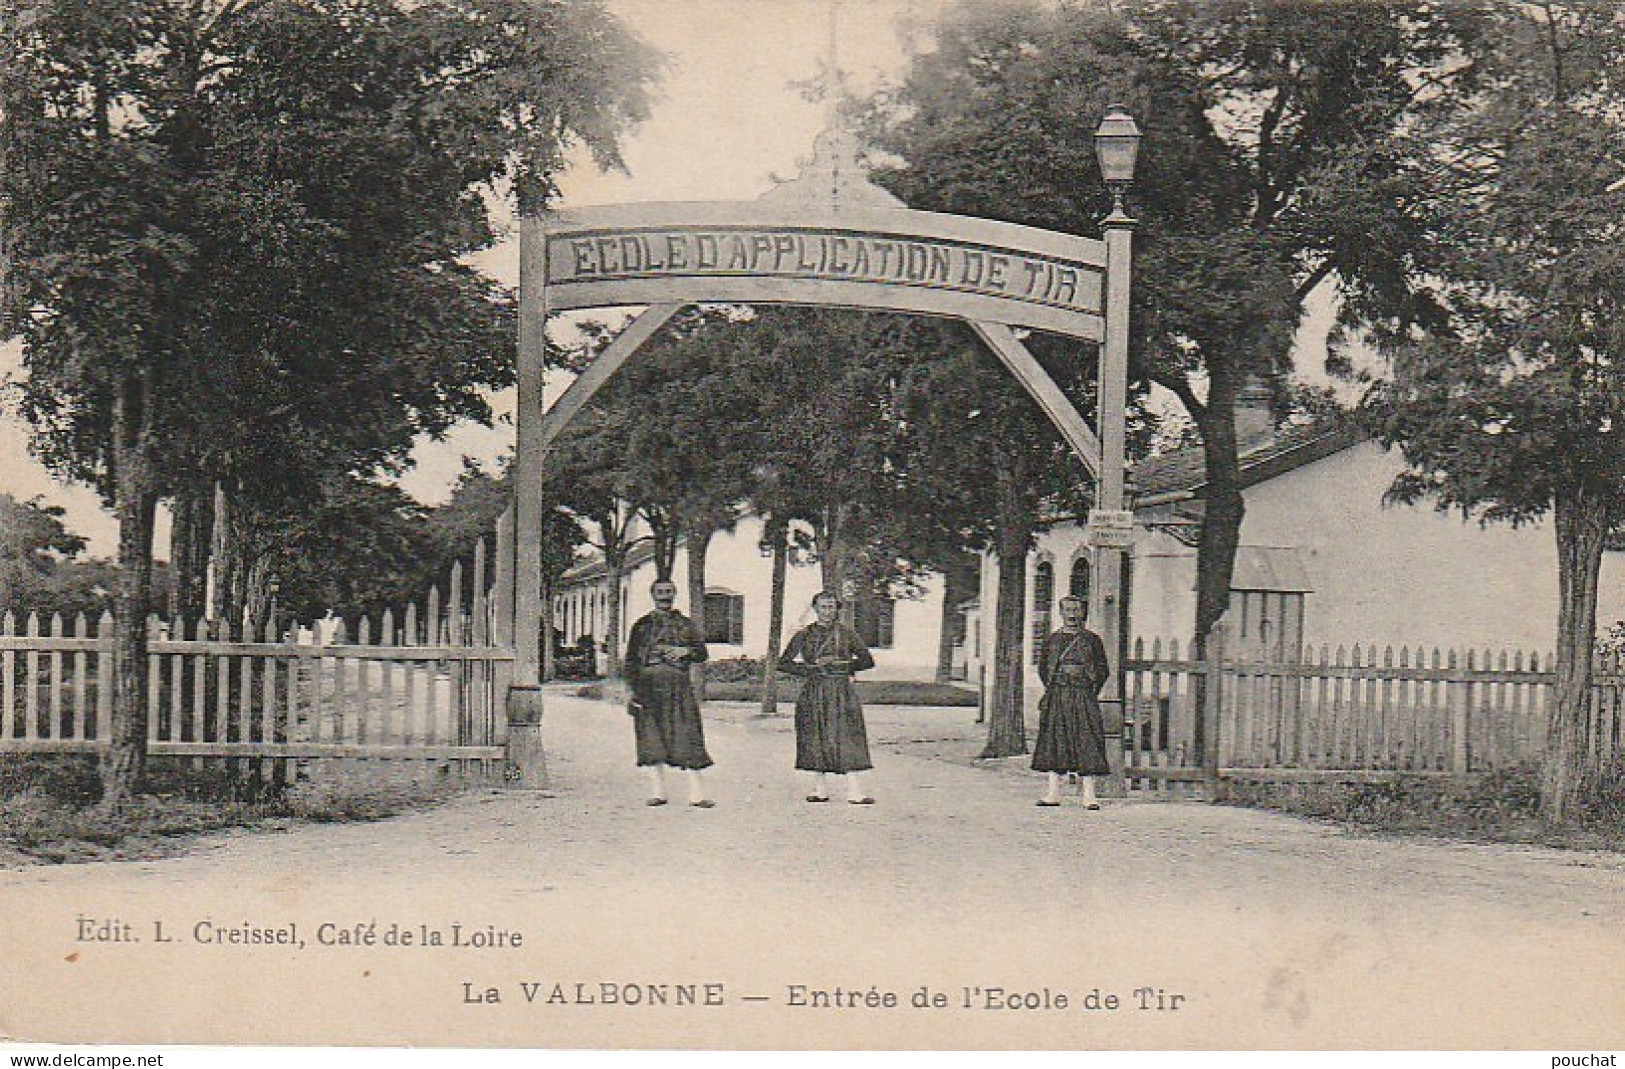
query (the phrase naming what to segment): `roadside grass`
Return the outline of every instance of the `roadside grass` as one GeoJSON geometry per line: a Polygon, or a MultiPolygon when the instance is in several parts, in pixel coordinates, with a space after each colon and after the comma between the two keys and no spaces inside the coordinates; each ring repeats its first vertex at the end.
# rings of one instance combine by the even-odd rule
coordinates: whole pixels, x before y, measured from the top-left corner
{"type": "Polygon", "coordinates": [[[217,764],[199,767],[153,758],[142,792],[121,808],[103,805],[94,757],[75,755],[8,755],[0,758],[0,867],[112,860],[144,860],[177,855],[197,836],[234,829],[281,830],[300,822],[335,822],[375,820],[441,803],[466,788],[462,781],[414,770],[319,774],[291,784],[270,783],[242,764],[236,771],[217,764]]]}
{"type": "MultiPolygon", "coordinates": [[[[977,706],[977,694],[973,689],[960,685],[925,681],[869,680],[860,678],[853,680],[859,700],[866,705],[900,705],[965,707],[977,706]]],[[[739,702],[755,702],[760,700],[763,663],[759,658],[736,657],[718,659],[704,664],[705,700],[739,702]]],[[[801,679],[781,673],[777,675],[777,701],[793,705],[800,691],[801,679]]],[[[599,700],[624,683],[598,681],[583,685],[572,692],[578,697],[599,700]]]]}
{"type": "MultiPolygon", "coordinates": [[[[978,703],[976,691],[965,686],[930,681],[877,680],[855,679],[854,683],[859,700],[866,705],[932,706],[974,708],[978,703]]],[[[726,658],[707,663],[704,671],[706,700],[738,702],[755,702],[760,700],[762,661],[754,658],[726,658]]],[[[777,678],[777,701],[792,705],[800,692],[801,679],[781,673],[777,678]]],[[[601,700],[606,694],[606,685],[600,681],[586,684],[573,691],[576,697],[601,700]]],[[[609,690],[620,684],[610,683],[609,690]]]]}
{"type": "MultiPolygon", "coordinates": [[[[977,694],[954,685],[928,682],[892,681],[858,681],[854,683],[858,697],[865,706],[883,705],[975,708],[977,704],[977,694]]],[[[758,702],[761,696],[759,683],[706,681],[705,701],[758,702]]],[[[782,705],[793,705],[800,691],[800,680],[787,679],[780,682],[777,689],[777,701],[782,705]]],[[[605,687],[600,683],[588,683],[570,692],[574,697],[599,701],[605,698],[605,687]]]]}
{"type": "Polygon", "coordinates": [[[1550,826],[1539,817],[1539,768],[1531,763],[1463,778],[1400,775],[1389,781],[1370,783],[1232,783],[1228,790],[1227,804],[1270,810],[1336,823],[1355,830],[1383,834],[1427,836],[1467,842],[1542,845],[1569,849],[1625,851],[1625,760],[1603,770],[1594,804],[1574,823],[1560,827],[1550,826]]]}

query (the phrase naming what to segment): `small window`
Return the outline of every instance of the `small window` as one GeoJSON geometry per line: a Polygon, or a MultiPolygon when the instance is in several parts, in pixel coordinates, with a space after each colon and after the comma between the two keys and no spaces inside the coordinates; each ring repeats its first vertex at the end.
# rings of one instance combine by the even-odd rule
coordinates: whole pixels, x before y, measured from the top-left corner
{"type": "Polygon", "coordinates": [[[1080,555],[1073,561],[1069,580],[1068,591],[1069,595],[1083,600],[1086,605],[1089,601],[1091,588],[1091,574],[1089,558],[1085,555],[1080,555]]]}
{"type": "Polygon", "coordinates": [[[744,599],[742,595],[723,592],[707,592],[705,596],[705,640],[709,644],[743,645],[743,631],[744,599]]]}
{"type": "Polygon", "coordinates": [[[853,621],[855,631],[866,646],[872,649],[891,649],[894,643],[895,602],[889,598],[872,595],[862,595],[855,599],[853,621]]]}
{"type": "Polygon", "coordinates": [[[1036,565],[1033,586],[1033,611],[1031,619],[1031,656],[1034,664],[1038,663],[1044,643],[1050,634],[1052,618],[1051,609],[1054,599],[1054,565],[1045,559],[1036,565]]]}

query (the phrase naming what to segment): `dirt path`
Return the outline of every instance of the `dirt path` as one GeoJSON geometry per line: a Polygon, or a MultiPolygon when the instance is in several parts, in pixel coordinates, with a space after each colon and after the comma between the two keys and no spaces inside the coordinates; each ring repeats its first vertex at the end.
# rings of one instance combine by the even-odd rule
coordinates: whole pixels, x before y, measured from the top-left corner
{"type": "Polygon", "coordinates": [[[81,1039],[601,1046],[1430,1047],[1625,1047],[1625,858],[1533,848],[1380,840],[1264,813],[1194,804],[1110,803],[1100,812],[1035,809],[1035,776],[917,756],[922,749],[964,754],[968,711],[872,710],[878,806],[808,805],[792,772],[787,722],[753,720],[743,708],[715,709],[709,721],[717,809],[644,806],[625,715],[610,706],[563,697],[550,703],[546,730],[555,785],[550,797],[485,790],[436,811],[373,824],[224,837],[176,861],[26,870],[0,874],[1,1023],[14,1035],[81,1039]],[[520,933],[519,948],[320,945],[371,923],[417,934],[520,933]],[[214,931],[293,928],[305,947],[220,945],[214,931]],[[79,918],[128,924],[140,943],[77,941],[79,918]],[[871,993],[898,1006],[803,1007],[821,990],[837,1002],[871,993]],[[661,994],[722,1005],[625,1005],[661,994]],[[494,987],[502,1002],[470,1002],[494,987]],[[175,943],[154,943],[158,922],[175,943]]]}

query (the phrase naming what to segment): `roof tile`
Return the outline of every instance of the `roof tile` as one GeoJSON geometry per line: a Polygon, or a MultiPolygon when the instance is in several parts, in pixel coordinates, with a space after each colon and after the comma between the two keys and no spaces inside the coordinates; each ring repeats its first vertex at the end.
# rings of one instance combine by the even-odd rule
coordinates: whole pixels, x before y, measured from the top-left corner
{"type": "MultiPolygon", "coordinates": [[[[1243,454],[1240,459],[1244,487],[1282,474],[1340,451],[1359,440],[1360,434],[1348,425],[1320,423],[1284,427],[1272,440],[1243,454]]],[[[1130,474],[1136,498],[1141,499],[1180,493],[1196,494],[1206,483],[1204,451],[1198,445],[1150,457],[1133,466],[1130,474]]]]}

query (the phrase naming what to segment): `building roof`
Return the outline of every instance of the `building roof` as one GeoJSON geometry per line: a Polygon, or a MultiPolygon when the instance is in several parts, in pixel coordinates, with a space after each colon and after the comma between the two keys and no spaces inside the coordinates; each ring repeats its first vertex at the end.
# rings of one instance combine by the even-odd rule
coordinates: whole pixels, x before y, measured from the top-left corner
{"type": "MultiPolygon", "coordinates": [[[[600,550],[593,549],[588,556],[571,565],[562,575],[559,584],[561,588],[585,584],[607,574],[607,567],[600,550]]],[[[654,551],[651,543],[644,541],[634,545],[628,553],[623,566],[623,571],[629,573],[635,568],[653,559],[654,551]]]]}
{"type": "MultiPolygon", "coordinates": [[[[1285,427],[1274,439],[1243,454],[1240,459],[1242,488],[1246,488],[1279,476],[1339,452],[1357,443],[1363,437],[1357,429],[1344,425],[1316,424],[1285,427]]],[[[1197,445],[1146,458],[1130,471],[1136,506],[1162,504],[1199,496],[1206,483],[1204,451],[1197,445]]]]}
{"type": "Polygon", "coordinates": [[[1309,581],[1299,550],[1292,547],[1243,546],[1238,546],[1230,587],[1232,591],[1256,591],[1290,593],[1312,592],[1313,587],[1309,581]]]}

